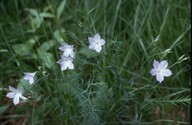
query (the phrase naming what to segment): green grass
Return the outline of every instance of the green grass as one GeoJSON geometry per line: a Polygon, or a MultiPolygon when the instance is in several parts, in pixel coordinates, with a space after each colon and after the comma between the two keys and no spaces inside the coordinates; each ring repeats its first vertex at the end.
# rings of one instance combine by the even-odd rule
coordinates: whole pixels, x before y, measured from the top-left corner
{"type": "Polygon", "coordinates": [[[30,125],[119,125],[146,125],[150,124],[165,125],[179,124],[186,125],[190,125],[191,85],[191,60],[190,56],[191,50],[191,19],[190,21],[191,10],[190,1],[184,0],[161,0],[157,1],[149,0],[119,0],[113,1],[105,0],[63,1],[47,0],[43,1],[37,0],[13,0],[11,1],[1,0],[0,5],[0,87],[4,89],[0,93],[0,121],[1,125],[15,124],[30,125]],[[63,41],[75,46],[74,70],[69,70],[61,71],[60,66],[56,62],[62,54],[58,49],[63,41]],[[160,84],[149,73],[154,59],[159,61],[164,60],[168,60],[173,75],[167,78],[160,84]],[[16,87],[22,84],[26,90],[25,96],[29,98],[26,102],[15,106],[10,99],[6,97],[7,89],[9,85],[16,87]],[[106,42],[100,54],[88,49],[88,37],[92,36],[98,32],[106,42]],[[33,72],[38,70],[36,84],[32,86],[26,86],[24,81],[22,80],[23,72],[33,72]]]}

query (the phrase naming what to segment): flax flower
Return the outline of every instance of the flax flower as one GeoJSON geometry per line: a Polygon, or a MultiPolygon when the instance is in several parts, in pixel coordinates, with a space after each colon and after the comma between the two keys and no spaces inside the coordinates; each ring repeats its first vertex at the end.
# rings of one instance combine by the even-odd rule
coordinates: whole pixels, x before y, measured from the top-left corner
{"type": "Polygon", "coordinates": [[[61,65],[61,71],[68,69],[66,68],[73,69],[74,69],[73,60],[73,58],[64,56],[65,55],[62,55],[60,60],[57,61],[57,63],[61,65]]]}
{"type": "Polygon", "coordinates": [[[30,84],[32,84],[36,81],[34,80],[35,78],[34,79],[36,72],[32,73],[26,72],[24,72],[24,79],[28,81],[29,81],[30,84]]]}
{"type": "Polygon", "coordinates": [[[24,100],[28,99],[22,95],[22,90],[13,88],[14,87],[9,86],[9,90],[12,92],[8,92],[6,96],[9,98],[13,98],[13,102],[15,105],[19,104],[20,100],[20,99],[24,100]]]}
{"type": "Polygon", "coordinates": [[[164,77],[168,77],[172,75],[172,72],[168,69],[167,68],[168,64],[167,60],[164,60],[159,63],[158,61],[154,60],[153,64],[153,68],[150,70],[150,73],[152,76],[156,76],[156,80],[159,81],[160,84],[164,79],[164,77]]]}
{"type": "Polygon", "coordinates": [[[105,40],[101,39],[100,35],[98,33],[93,36],[95,37],[88,37],[88,39],[90,46],[89,44],[89,49],[95,50],[96,52],[100,53],[100,52],[102,49],[102,45],[106,44],[105,43],[105,40]]]}
{"type": "Polygon", "coordinates": [[[63,55],[66,57],[70,57],[74,58],[74,46],[72,45],[68,45],[67,43],[63,43],[61,47],[58,48],[62,51],[63,51],[63,55]]]}

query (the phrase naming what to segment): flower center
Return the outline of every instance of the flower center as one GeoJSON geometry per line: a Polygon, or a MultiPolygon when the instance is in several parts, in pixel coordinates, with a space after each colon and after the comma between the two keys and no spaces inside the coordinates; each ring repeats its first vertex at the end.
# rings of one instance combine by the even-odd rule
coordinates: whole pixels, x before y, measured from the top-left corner
{"type": "Polygon", "coordinates": [[[159,68],[158,70],[157,68],[156,73],[159,74],[160,72],[159,68]]]}
{"type": "Polygon", "coordinates": [[[96,41],[96,45],[99,45],[99,43],[100,42],[96,41]]]}

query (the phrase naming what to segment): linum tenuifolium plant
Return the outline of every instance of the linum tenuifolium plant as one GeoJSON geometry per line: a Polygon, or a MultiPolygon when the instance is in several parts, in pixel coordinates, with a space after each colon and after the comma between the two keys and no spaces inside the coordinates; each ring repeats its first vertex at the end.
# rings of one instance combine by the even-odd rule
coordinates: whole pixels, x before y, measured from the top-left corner
{"type": "MultiPolygon", "coordinates": [[[[61,55],[61,60],[60,58],[57,62],[60,66],[61,64],[61,71],[69,69],[69,70],[73,70],[74,68],[74,66],[73,61],[75,57],[74,46],[75,45],[70,45],[64,42],[58,49],[64,53],[61,55]]],[[[164,60],[160,62],[154,60],[153,64],[153,68],[151,69],[149,73],[153,76],[156,76],[156,80],[160,83],[164,80],[164,77],[168,77],[172,75],[172,72],[167,68],[168,66],[168,64],[167,60],[164,60]]],[[[89,49],[91,49],[97,52],[98,53],[100,53],[102,49],[102,47],[105,43],[106,42],[105,40],[101,38],[101,36],[97,33],[92,37],[88,37],[89,47],[89,49]]],[[[23,89],[18,87],[17,89],[13,88],[14,87],[9,86],[9,91],[6,96],[9,98],[13,99],[13,103],[16,105],[20,103],[20,99],[27,101],[27,97],[23,96],[24,91],[23,89]]],[[[35,78],[36,72],[32,73],[28,72],[24,72],[24,76],[23,79],[27,81],[29,85],[33,85],[35,82],[35,84],[38,83],[34,81],[36,81],[36,76],[35,78]]]]}

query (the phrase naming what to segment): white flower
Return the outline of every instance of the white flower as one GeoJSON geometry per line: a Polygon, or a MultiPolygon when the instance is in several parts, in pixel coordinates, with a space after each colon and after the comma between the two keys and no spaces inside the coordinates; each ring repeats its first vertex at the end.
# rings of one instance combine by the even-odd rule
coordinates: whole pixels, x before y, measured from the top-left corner
{"type": "Polygon", "coordinates": [[[32,73],[26,72],[24,72],[24,79],[28,81],[29,81],[30,84],[33,84],[35,80],[34,81],[34,77],[36,73],[37,72],[32,73]]]}
{"type": "Polygon", "coordinates": [[[70,57],[69,56],[73,58],[74,58],[74,53],[73,49],[74,51],[74,46],[72,45],[68,45],[67,43],[63,43],[61,47],[58,48],[62,51],[63,51],[63,55],[66,57],[70,57]]]}
{"type": "Polygon", "coordinates": [[[105,44],[105,40],[101,39],[99,34],[98,33],[93,36],[95,37],[88,37],[89,42],[90,46],[89,44],[89,49],[95,50],[97,50],[95,51],[99,53],[102,49],[102,47],[101,46],[105,44]]]}
{"type": "Polygon", "coordinates": [[[159,81],[160,84],[164,79],[164,77],[168,77],[172,75],[172,73],[168,68],[167,70],[168,62],[165,60],[164,60],[159,63],[158,61],[154,60],[153,65],[154,68],[151,69],[150,72],[152,76],[155,76],[156,74],[156,80],[159,81]]]}
{"type": "Polygon", "coordinates": [[[73,58],[64,56],[65,55],[62,55],[60,60],[56,62],[61,65],[61,71],[68,69],[66,68],[73,69],[74,69],[74,66],[72,62],[73,62],[73,58]]]}
{"type": "Polygon", "coordinates": [[[13,98],[13,102],[15,105],[19,104],[20,100],[21,99],[26,100],[24,99],[28,99],[22,95],[22,91],[20,89],[16,89],[10,86],[9,85],[9,90],[12,91],[7,93],[6,97],[11,98],[13,98]]]}

